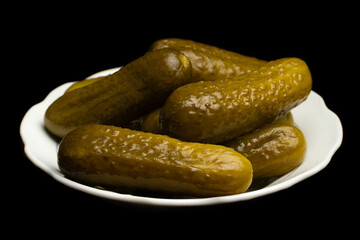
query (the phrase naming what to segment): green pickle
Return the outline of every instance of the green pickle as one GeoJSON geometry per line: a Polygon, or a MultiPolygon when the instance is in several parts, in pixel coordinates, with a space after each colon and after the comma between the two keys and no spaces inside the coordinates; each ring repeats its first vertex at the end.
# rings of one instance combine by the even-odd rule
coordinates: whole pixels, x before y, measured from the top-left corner
{"type": "Polygon", "coordinates": [[[306,151],[306,143],[304,135],[298,128],[293,125],[281,123],[271,123],[255,131],[222,144],[225,146],[232,148],[240,153],[244,156],[251,162],[253,169],[253,178],[256,179],[274,177],[278,177],[291,171],[300,166],[303,161],[306,151]]]}
{"type": "MultiPolygon", "coordinates": [[[[159,122],[159,116],[162,108],[158,108],[149,114],[141,118],[137,119],[138,127],[129,126],[128,128],[130,128],[136,130],[140,130],[145,132],[149,132],[157,134],[161,134],[161,132],[159,122]]],[[[294,119],[292,114],[290,110],[288,113],[287,113],[283,116],[273,121],[273,123],[284,123],[293,125],[294,123],[294,119]]]]}
{"type": "Polygon", "coordinates": [[[287,113],[283,116],[279,118],[278,118],[271,123],[279,123],[286,124],[295,125],[293,115],[290,110],[288,113],[287,113]]]}
{"type": "Polygon", "coordinates": [[[266,61],[258,59],[254,57],[249,57],[241,54],[226,50],[213,46],[189,40],[173,38],[161,39],[155,42],[151,45],[150,50],[164,49],[165,48],[174,49],[178,50],[188,57],[192,65],[192,82],[205,81],[213,81],[226,78],[235,78],[250,71],[254,71],[260,66],[264,65],[266,61]]]}
{"type": "Polygon", "coordinates": [[[113,74],[87,85],[78,88],[63,95],[50,105],[45,114],[44,122],[46,127],[49,131],[57,136],[62,137],[72,130],[80,126],[92,123],[115,125],[121,126],[141,116],[150,112],[154,109],[163,105],[166,99],[176,88],[185,84],[191,81],[191,64],[187,57],[175,50],[167,49],[160,50],[149,52],[128,64],[113,74]]]}
{"type": "Polygon", "coordinates": [[[207,82],[190,83],[176,89],[168,98],[160,113],[159,119],[161,132],[172,137],[185,141],[191,141],[209,143],[221,143],[250,132],[283,116],[293,108],[301,103],[305,101],[311,90],[312,84],[311,74],[305,62],[297,58],[285,58],[269,62],[265,65],[250,73],[239,76],[236,80],[230,79],[207,82]]]}
{"type": "Polygon", "coordinates": [[[176,196],[188,196],[201,197],[218,196],[242,193],[247,190],[252,181],[252,165],[243,155],[230,148],[218,145],[184,142],[167,136],[148,133],[118,127],[95,124],[90,124],[76,129],[67,134],[60,143],[58,154],[58,164],[61,171],[66,177],[87,185],[99,187],[112,190],[127,189],[170,194],[176,196]]]}
{"type": "Polygon", "coordinates": [[[151,113],[144,117],[144,120],[142,124],[141,131],[154,133],[156,134],[160,134],[161,132],[159,122],[159,117],[161,109],[162,108],[159,108],[155,110],[151,112],[151,113]]]}
{"type": "Polygon", "coordinates": [[[281,176],[300,166],[304,159],[306,151],[306,142],[303,133],[296,127],[291,110],[307,99],[312,87],[312,80],[310,72],[305,62],[297,58],[285,58],[268,62],[205,44],[183,39],[171,38],[155,41],[147,53],[110,75],[76,82],[61,96],[48,107],[44,117],[45,128],[51,133],[62,138],[58,151],[58,165],[61,172],[68,178],[86,185],[102,189],[135,194],[150,193],[151,196],[188,197],[207,197],[222,196],[243,193],[258,182],[281,176]]]}
{"type": "Polygon", "coordinates": [[[106,77],[102,76],[104,77],[100,77],[94,78],[86,79],[76,82],[69,87],[65,92],[66,93],[70,92],[76,89],[84,87],[100,80],[102,80],[106,78],[106,77]]]}

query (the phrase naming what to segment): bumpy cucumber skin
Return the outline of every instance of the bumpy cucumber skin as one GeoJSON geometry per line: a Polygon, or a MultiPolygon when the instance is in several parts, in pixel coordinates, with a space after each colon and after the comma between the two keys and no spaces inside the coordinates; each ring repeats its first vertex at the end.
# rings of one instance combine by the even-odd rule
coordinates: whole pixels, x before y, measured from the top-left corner
{"type": "Polygon", "coordinates": [[[172,137],[185,141],[190,141],[210,143],[221,143],[250,132],[281,117],[293,108],[301,103],[306,99],[310,92],[312,87],[312,81],[310,72],[305,62],[297,58],[285,58],[270,62],[257,70],[247,74],[239,76],[237,80],[222,80],[211,82],[200,82],[188,84],[178,88],[170,95],[160,113],[160,124],[161,132],[172,137]]]}
{"type": "MultiPolygon", "coordinates": [[[[159,116],[162,108],[158,108],[142,118],[137,120],[137,123],[141,126],[139,127],[130,126],[126,128],[129,128],[135,130],[140,130],[145,132],[149,132],[157,134],[161,134],[161,132],[159,122],[159,116]]],[[[294,119],[292,114],[290,110],[288,113],[287,113],[283,116],[272,122],[274,123],[280,123],[294,125],[294,119]]]]}
{"type": "Polygon", "coordinates": [[[69,92],[57,99],[46,111],[44,120],[45,126],[49,131],[57,136],[62,137],[75,128],[86,124],[95,123],[115,125],[121,126],[143,115],[148,113],[152,110],[163,105],[166,99],[176,88],[185,84],[191,81],[191,63],[184,55],[177,51],[169,49],[164,49],[150,52],[128,64],[115,73],[101,80],[69,92]]]}
{"type": "Polygon", "coordinates": [[[242,193],[249,187],[252,181],[252,167],[249,161],[242,155],[230,148],[217,145],[183,142],[163,135],[159,135],[106,125],[90,124],[76,129],[64,137],[60,144],[58,154],[58,166],[65,176],[79,182],[92,186],[99,186],[109,189],[136,189],[177,195],[201,197],[217,196],[242,193]]]}
{"type": "Polygon", "coordinates": [[[192,66],[192,82],[205,81],[213,81],[226,78],[235,78],[249,71],[256,70],[259,66],[263,65],[267,62],[254,57],[250,57],[209,45],[189,40],[173,38],[169,39],[161,39],[155,42],[151,45],[150,50],[169,48],[178,50],[190,59],[192,66]]]}
{"type": "Polygon", "coordinates": [[[223,145],[234,149],[246,157],[252,163],[253,169],[253,175],[254,179],[273,177],[278,177],[291,171],[300,166],[303,161],[306,151],[306,143],[304,135],[296,126],[282,123],[271,123],[255,131],[225,143],[223,145]]]}

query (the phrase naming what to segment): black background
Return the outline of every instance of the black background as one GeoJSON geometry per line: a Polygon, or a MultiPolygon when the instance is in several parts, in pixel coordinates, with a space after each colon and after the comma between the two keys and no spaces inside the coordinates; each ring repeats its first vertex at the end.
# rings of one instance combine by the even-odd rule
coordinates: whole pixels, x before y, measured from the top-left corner
{"type": "Polygon", "coordinates": [[[356,131],[349,127],[356,113],[358,102],[352,90],[356,88],[356,60],[352,60],[352,56],[356,56],[354,17],[350,14],[344,14],[352,7],[323,6],[317,9],[310,5],[294,6],[280,10],[264,7],[260,13],[255,6],[241,8],[228,5],[222,8],[215,5],[212,10],[180,6],[171,7],[166,11],[152,11],[142,4],[142,8],[110,5],[99,9],[95,6],[84,8],[49,6],[42,10],[28,11],[24,5],[22,11],[26,15],[19,18],[13,17],[13,24],[5,27],[8,32],[4,38],[3,51],[7,51],[5,69],[3,95],[10,93],[3,100],[4,121],[11,131],[5,140],[12,143],[3,147],[3,152],[12,152],[1,160],[11,165],[4,165],[3,185],[6,189],[4,210],[8,207],[10,212],[7,223],[14,226],[36,225],[31,232],[39,234],[38,229],[48,229],[61,235],[72,230],[81,234],[95,232],[123,234],[130,231],[134,236],[145,233],[151,236],[167,235],[162,229],[170,230],[169,237],[198,233],[240,234],[248,232],[253,236],[264,234],[277,237],[289,235],[294,236],[332,232],[349,233],[353,229],[347,224],[358,209],[354,204],[357,192],[356,175],[351,172],[359,156],[350,153],[354,148],[349,136],[356,131]],[[323,97],[328,107],[338,115],[343,124],[344,134],[343,143],[326,168],[317,174],[288,189],[253,200],[216,206],[171,208],[163,207],[148,207],[107,201],[69,188],[59,183],[33,165],[25,156],[19,130],[21,119],[31,106],[43,100],[50,91],[65,82],[80,80],[99,71],[124,65],[145,53],[152,42],[158,39],[172,37],[190,39],[267,60],[272,60],[284,57],[299,57],[308,63],[313,79],[313,90],[323,97]]]}

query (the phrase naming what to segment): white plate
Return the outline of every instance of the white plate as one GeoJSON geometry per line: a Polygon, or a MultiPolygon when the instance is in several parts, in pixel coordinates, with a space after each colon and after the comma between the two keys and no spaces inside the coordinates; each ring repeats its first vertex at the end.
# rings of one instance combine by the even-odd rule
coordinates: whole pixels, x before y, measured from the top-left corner
{"type": "MultiPolygon", "coordinates": [[[[275,180],[262,188],[253,190],[240,194],[227,196],[204,198],[184,199],[161,198],[138,196],[129,194],[125,194],[93,188],[73,181],[64,177],[60,171],[57,164],[57,148],[59,143],[44,129],[43,119],[45,111],[51,103],[64,93],[64,91],[73,83],[66,83],[53,90],[44,100],[30,108],[23,118],[20,128],[20,133],[25,146],[25,152],[29,159],[37,166],[58,181],[72,188],[100,197],[113,200],[140,204],[170,206],[193,206],[217,204],[248,200],[276,192],[287,188],[315,174],[327,166],[336,150],[340,147],[343,135],[341,122],[337,116],[327,108],[321,96],[312,91],[307,100],[297,107],[292,110],[295,122],[304,134],[307,142],[307,152],[303,163],[295,170],[275,180]]],[[[90,78],[111,74],[120,68],[114,68],[97,73],[89,77],[90,78]]]]}

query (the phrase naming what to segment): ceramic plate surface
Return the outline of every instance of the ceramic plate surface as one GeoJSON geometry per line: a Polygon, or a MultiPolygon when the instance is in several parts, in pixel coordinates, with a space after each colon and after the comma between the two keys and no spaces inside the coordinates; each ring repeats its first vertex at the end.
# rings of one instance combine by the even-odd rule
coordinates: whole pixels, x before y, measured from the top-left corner
{"type": "MultiPolygon", "coordinates": [[[[125,194],[93,188],[73,181],[64,177],[60,171],[57,164],[57,150],[59,142],[54,138],[45,130],[43,120],[45,112],[49,105],[65,92],[65,90],[73,83],[66,83],[51,91],[47,97],[41,102],[30,108],[23,118],[20,128],[20,132],[25,148],[25,152],[28,158],[38,167],[47,173],[55,179],[69,187],[100,197],[117,201],[129,202],[139,204],[169,206],[193,206],[218,204],[249,200],[255,198],[283,190],[315,174],[327,166],[336,150],[340,147],[343,135],[342,126],[340,121],[336,114],[329,110],[321,96],[312,91],[307,100],[292,110],[292,113],[296,124],[301,130],[305,136],[307,144],[307,150],[304,161],[298,168],[287,174],[258,189],[253,189],[241,194],[227,196],[204,198],[181,199],[148,197],[125,194]]],[[[115,68],[96,73],[88,78],[92,78],[111,74],[120,68],[115,68]]]]}

